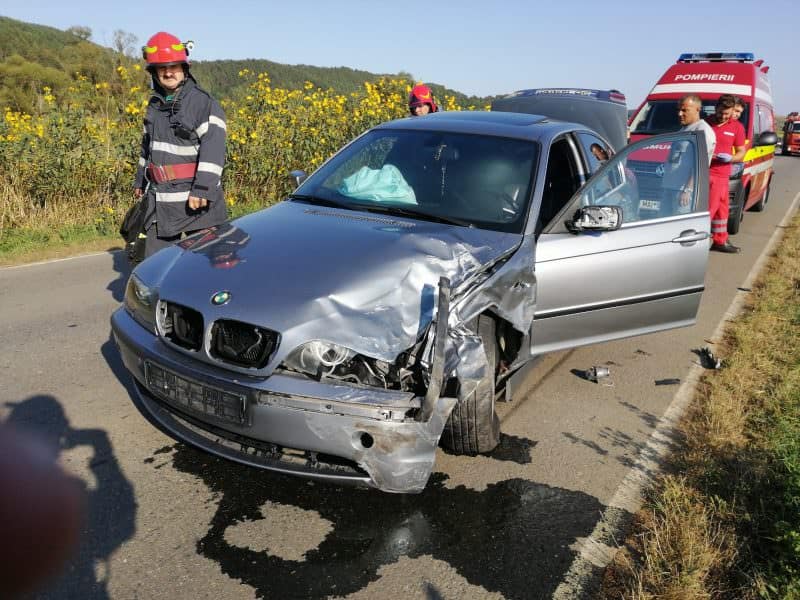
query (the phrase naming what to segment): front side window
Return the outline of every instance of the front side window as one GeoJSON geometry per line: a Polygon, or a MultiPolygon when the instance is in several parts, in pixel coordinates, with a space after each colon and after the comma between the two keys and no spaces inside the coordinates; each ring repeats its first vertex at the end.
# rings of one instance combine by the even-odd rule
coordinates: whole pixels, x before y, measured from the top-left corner
{"type": "Polygon", "coordinates": [[[625,149],[610,163],[609,168],[601,172],[586,185],[581,195],[583,205],[612,205],[622,207],[623,223],[632,223],[653,219],[677,216],[695,211],[698,195],[695,184],[698,162],[695,138],[684,135],[673,140],[659,140],[658,143],[625,149]]]}
{"type": "Polygon", "coordinates": [[[376,130],[369,132],[342,150],[306,180],[296,191],[296,195],[325,200],[356,210],[387,211],[405,209],[409,214],[413,211],[428,216],[436,216],[461,224],[499,231],[519,233],[524,229],[537,154],[537,144],[527,141],[493,136],[410,130],[376,130]]]}
{"type": "Polygon", "coordinates": [[[579,140],[591,174],[595,173],[610,157],[614,155],[614,151],[610,148],[606,142],[594,135],[584,132],[578,132],[577,136],[579,140]]]}
{"type": "Polygon", "coordinates": [[[774,133],[775,129],[772,111],[767,107],[762,105],[758,105],[758,111],[760,126],[759,133],[770,131],[774,133]]]}

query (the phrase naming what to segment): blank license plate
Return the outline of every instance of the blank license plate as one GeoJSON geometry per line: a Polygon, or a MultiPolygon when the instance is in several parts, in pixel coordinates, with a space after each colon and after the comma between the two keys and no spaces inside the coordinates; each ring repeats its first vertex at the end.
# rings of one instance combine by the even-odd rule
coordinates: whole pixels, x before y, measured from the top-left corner
{"type": "Polygon", "coordinates": [[[246,425],[247,413],[247,400],[245,395],[237,394],[190,380],[151,362],[145,361],[145,374],[148,388],[156,395],[175,407],[186,410],[198,415],[214,417],[218,419],[239,425],[246,425]]]}
{"type": "Polygon", "coordinates": [[[640,210],[654,210],[656,211],[660,209],[660,201],[656,200],[640,200],[639,206],[640,210]]]}

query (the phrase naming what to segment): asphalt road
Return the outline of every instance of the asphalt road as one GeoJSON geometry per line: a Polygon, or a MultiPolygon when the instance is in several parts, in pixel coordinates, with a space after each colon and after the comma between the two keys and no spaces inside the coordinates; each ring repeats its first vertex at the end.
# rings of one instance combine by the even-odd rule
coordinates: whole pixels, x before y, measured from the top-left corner
{"type": "Polygon", "coordinates": [[[712,254],[697,326],[546,356],[528,375],[523,398],[500,406],[503,432],[502,445],[490,456],[471,458],[438,453],[436,470],[424,493],[409,497],[312,483],[228,463],[176,442],[153,427],[132,404],[130,384],[109,334],[109,317],[121,300],[127,275],[124,255],[110,253],[0,270],[0,419],[35,431],[55,444],[62,464],[85,482],[90,511],[80,550],[60,578],[40,593],[45,598],[359,598],[549,598],[568,574],[575,575],[575,560],[602,519],[632,510],[619,489],[623,481],[630,482],[631,466],[651,451],[647,442],[670,404],[699,357],[692,351],[709,344],[733,299],[747,295],[746,278],[800,190],[800,158],[777,157],[771,199],[765,213],[748,213],[734,242],[744,248],[741,255],[712,254]],[[595,364],[609,367],[611,375],[605,385],[585,380],[584,371],[595,364]]]}

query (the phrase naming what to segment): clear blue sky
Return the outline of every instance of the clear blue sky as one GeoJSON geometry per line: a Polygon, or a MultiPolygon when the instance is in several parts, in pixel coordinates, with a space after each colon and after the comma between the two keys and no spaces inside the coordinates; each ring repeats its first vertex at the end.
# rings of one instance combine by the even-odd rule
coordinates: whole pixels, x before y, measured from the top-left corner
{"type": "Polygon", "coordinates": [[[627,97],[629,107],[638,106],[661,73],[684,51],[750,51],[769,64],[776,114],[800,109],[800,80],[797,50],[790,44],[800,2],[796,0],[661,1],[521,0],[433,0],[409,2],[373,0],[303,0],[265,1],[221,0],[112,2],[88,0],[11,2],[4,0],[0,15],[63,29],[76,24],[91,27],[94,42],[111,46],[114,30],[121,29],[136,35],[140,47],[154,31],[165,30],[197,43],[193,55],[196,60],[262,58],[282,63],[349,67],[383,73],[409,72],[418,80],[440,83],[463,92],[483,96],[533,87],[561,86],[620,89],[627,97]]]}

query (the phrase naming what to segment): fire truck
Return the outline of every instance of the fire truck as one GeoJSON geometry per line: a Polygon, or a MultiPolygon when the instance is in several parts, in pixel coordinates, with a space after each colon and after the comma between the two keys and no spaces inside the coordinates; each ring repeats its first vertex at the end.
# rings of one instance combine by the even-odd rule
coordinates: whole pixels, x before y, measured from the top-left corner
{"type": "MultiPolygon", "coordinates": [[[[762,211],[768,202],[772,176],[776,139],[771,88],[768,76],[769,67],[749,52],[713,53],[682,53],[674,65],[669,67],[634,113],[629,123],[630,140],[635,141],[650,135],[675,131],[681,127],[678,117],[678,102],[686,94],[698,95],[702,101],[702,117],[708,117],[714,113],[716,101],[723,93],[741,97],[746,107],[739,120],[745,128],[748,149],[743,163],[733,163],[729,187],[730,209],[727,232],[737,234],[745,210],[762,211]]],[[[637,156],[638,161],[633,165],[638,177],[640,188],[646,199],[648,181],[656,188],[658,173],[649,173],[648,165],[658,163],[648,161],[646,156],[637,156]]],[[[657,153],[660,149],[653,147],[652,152],[657,153]]]]}
{"type": "Polygon", "coordinates": [[[792,112],[788,114],[783,126],[783,140],[782,153],[786,155],[796,154],[800,154],[800,113],[796,112],[792,112]]]}

